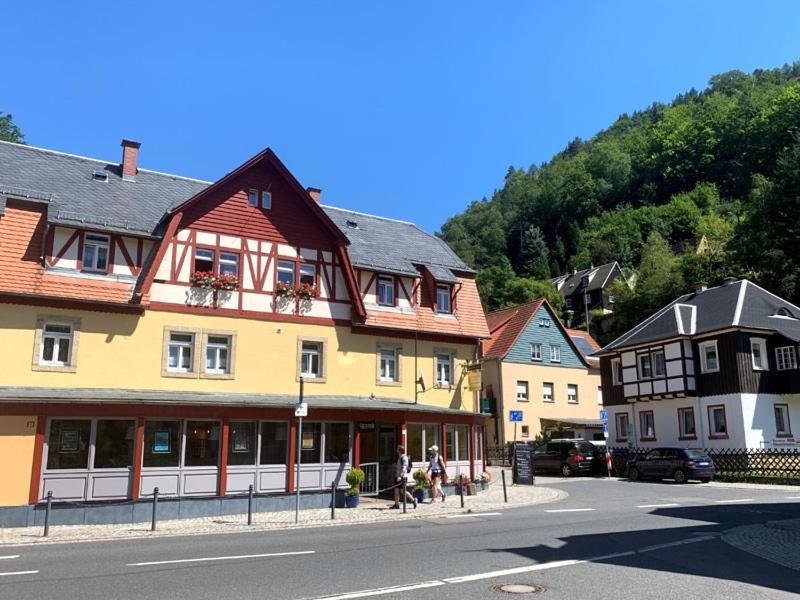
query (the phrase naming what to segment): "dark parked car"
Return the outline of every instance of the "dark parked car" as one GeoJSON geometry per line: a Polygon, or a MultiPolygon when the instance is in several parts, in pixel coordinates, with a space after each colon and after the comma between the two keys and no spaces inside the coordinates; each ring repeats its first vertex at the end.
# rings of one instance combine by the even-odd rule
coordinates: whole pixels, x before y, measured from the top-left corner
{"type": "Polygon", "coordinates": [[[703,450],[679,448],[657,448],[650,450],[645,456],[627,460],[627,470],[629,479],[634,480],[650,477],[658,479],[667,478],[672,478],[678,483],[684,483],[690,479],[698,479],[704,483],[711,481],[715,474],[715,467],[713,461],[703,450]]]}
{"type": "Polygon", "coordinates": [[[535,449],[533,453],[533,460],[536,473],[555,472],[567,477],[577,474],[588,474],[597,472],[602,464],[602,460],[599,449],[591,443],[583,440],[561,439],[563,440],[553,440],[535,449]]]}

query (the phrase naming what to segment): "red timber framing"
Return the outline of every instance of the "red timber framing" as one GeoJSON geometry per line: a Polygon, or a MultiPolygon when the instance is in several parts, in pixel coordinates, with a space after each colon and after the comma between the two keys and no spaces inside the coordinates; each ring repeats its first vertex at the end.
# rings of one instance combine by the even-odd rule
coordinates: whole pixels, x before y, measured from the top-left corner
{"type": "MultiPolygon", "coordinates": [[[[13,402],[0,404],[0,415],[38,414],[30,481],[29,501],[32,505],[38,501],[43,462],[44,439],[48,417],[81,417],[85,418],[116,417],[136,418],[137,423],[135,436],[131,491],[130,495],[133,500],[139,500],[144,448],[145,420],[157,418],[218,420],[222,422],[218,492],[222,496],[227,492],[227,457],[230,420],[281,420],[289,423],[289,441],[287,468],[287,492],[292,493],[296,488],[295,474],[296,462],[297,427],[293,408],[267,407],[168,405],[70,403],[13,402]]],[[[397,410],[376,410],[314,409],[312,404],[309,417],[315,421],[345,421],[353,424],[353,466],[360,465],[360,435],[357,425],[358,420],[368,419],[384,423],[393,423],[400,426],[402,444],[406,445],[408,411],[397,410]]],[[[441,453],[447,462],[447,425],[470,425],[471,474],[474,478],[474,439],[475,425],[483,425],[485,418],[478,414],[450,414],[443,421],[441,413],[414,413],[414,419],[427,420],[440,423],[442,440],[441,453]]]]}
{"type": "Polygon", "coordinates": [[[417,306],[416,292],[420,281],[419,276],[415,277],[408,275],[404,276],[361,269],[355,269],[355,279],[361,287],[362,277],[365,272],[371,273],[370,277],[359,291],[362,301],[370,294],[378,295],[378,284],[381,277],[392,278],[394,285],[394,306],[398,306],[401,298],[407,300],[412,308],[417,306]],[[412,280],[411,292],[402,281],[404,277],[412,280]]]}
{"type": "Polygon", "coordinates": [[[109,238],[109,250],[106,273],[112,273],[115,266],[123,265],[129,269],[131,276],[138,276],[142,269],[144,257],[143,255],[144,239],[91,230],[83,230],[75,229],[59,248],[55,248],[55,235],[57,227],[52,225],[48,227],[45,242],[45,261],[47,266],[56,267],[73,246],[77,246],[76,251],[77,269],[82,271],[83,249],[85,236],[89,234],[100,235],[109,238]],[[125,237],[136,241],[135,257],[131,252],[125,242],[125,237]]]}

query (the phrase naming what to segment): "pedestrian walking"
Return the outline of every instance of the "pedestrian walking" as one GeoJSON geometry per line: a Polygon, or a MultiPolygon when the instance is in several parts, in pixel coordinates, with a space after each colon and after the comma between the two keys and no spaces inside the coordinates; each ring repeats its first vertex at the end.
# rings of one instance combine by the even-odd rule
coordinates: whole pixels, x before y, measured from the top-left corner
{"type": "Polygon", "coordinates": [[[446,466],[443,459],[439,453],[438,445],[434,445],[428,448],[430,455],[429,463],[426,471],[431,481],[431,503],[435,502],[438,493],[444,503],[446,496],[442,488],[442,483],[446,483],[447,474],[446,471],[446,466]]]}
{"type": "Polygon", "coordinates": [[[405,446],[399,445],[396,450],[396,464],[395,475],[394,504],[390,507],[393,509],[399,509],[402,498],[401,493],[405,493],[407,498],[413,505],[416,510],[417,506],[417,500],[408,490],[408,475],[411,470],[411,465],[409,457],[405,453],[405,446]]]}

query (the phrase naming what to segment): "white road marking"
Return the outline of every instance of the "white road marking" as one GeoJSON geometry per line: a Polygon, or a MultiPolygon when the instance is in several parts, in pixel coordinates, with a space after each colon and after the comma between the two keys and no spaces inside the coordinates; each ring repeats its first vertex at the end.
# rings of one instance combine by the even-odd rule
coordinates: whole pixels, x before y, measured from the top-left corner
{"type": "Polygon", "coordinates": [[[0,560],[11,559],[19,558],[20,555],[3,555],[5,556],[0,556],[0,560]]]}
{"type": "Polygon", "coordinates": [[[716,500],[715,503],[728,504],[733,503],[737,503],[752,502],[756,500],[751,498],[746,498],[744,499],[720,500],[716,500]]]}
{"type": "Polygon", "coordinates": [[[663,504],[657,504],[639,505],[635,507],[640,508],[653,508],[672,507],[676,507],[681,505],[677,503],[665,503],[663,504]]]}
{"type": "Polygon", "coordinates": [[[469,517],[497,516],[502,514],[499,512],[486,512],[484,513],[467,513],[455,515],[447,515],[442,518],[451,519],[469,517]]]}
{"type": "Polygon", "coordinates": [[[31,570],[29,571],[7,572],[0,572],[0,577],[4,576],[23,575],[32,574],[36,574],[40,572],[37,570],[31,570]]]}
{"type": "Polygon", "coordinates": [[[434,580],[432,581],[422,582],[414,584],[395,586],[358,591],[354,592],[315,598],[314,600],[347,600],[359,598],[368,597],[413,590],[441,586],[446,584],[441,580],[434,580]]]}
{"type": "Polygon", "coordinates": [[[791,499],[796,500],[800,499],[800,496],[789,496],[791,497],[786,497],[787,499],[791,499]]]}
{"type": "Polygon", "coordinates": [[[146,566],[170,564],[177,564],[201,562],[220,561],[257,558],[291,556],[315,554],[315,551],[298,551],[294,552],[274,553],[243,555],[211,557],[158,561],[130,563],[125,566],[146,566]]]}
{"type": "Polygon", "coordinates": [[[594,511],[597,509],[591,508],[576,508],[572,509],[560,509],[546,510],[545,513],[560,513],[579,512],[583,512],[594,511]]]}
{"type": "Polygon", "coordinates": [[[494,571],[458,577],[446,578],[441,581],[452,584],[468,582],[492,578],[501,577],[529,572],[545,570],[567,566],[575,565],[587,562],[587,560],[563,560],[524,566],[494,571]]]}
{"type": "Polygon", "coordinates": [[[667,548],[711,540],[716,538],[713,536],[701,536],[699,537],[693,538],[666,543],[649,546],[637,550],[637,553],[644,553],[667,548]]]}

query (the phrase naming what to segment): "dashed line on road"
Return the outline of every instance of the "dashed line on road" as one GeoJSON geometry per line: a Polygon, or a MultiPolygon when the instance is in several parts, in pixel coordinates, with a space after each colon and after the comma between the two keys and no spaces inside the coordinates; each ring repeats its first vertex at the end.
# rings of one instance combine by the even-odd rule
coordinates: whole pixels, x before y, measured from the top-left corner
{"type": "Polygon", "coordinates": [[[0,572],[0,577],[8,576],[21,575],[36,574],[40,572],[37,570],[30,570],[28,571],[6,572],[0,572]]]}
{"type": "Polygon", "coordinates": [[[2,555],[4,556],[0,556],[0,560],[13,559],[18,558],[21,556],[19,555],[2,555]]]}
{"type": "Polygon", "coordinates": [[[571,509],[557,509],[545,510],[546,513],[560,513],[581,512],[585,512],[594,511],[597,509],[591,508],[575,508],[571,509]]]}
{"type": "Polygon", "coordinates": [[[442,518],[449,519],[453,519],[469,517],[499,516],[503,513],[497,512],[485,512],[483,513],[468,513],[453,515],[446,515],[442,518]]]}
{"type": "Polygon", "coordinates": [[[637,505],[636,508],[656,508],[677,507],[681,505],[677,503],[664,503],[662,504],[653,504],[641,505],[637,505]]]}
{"type": "Polygon", "coordinates": [[[274,557],[293,556],[315,554],[315,551],[296,551],[294,552],[272,553],[243,555],[227,556],[209,557],[186,559],[179,559],[160,561],[154,561],[134,563],[130,563],[125,566],[147,566],[173,564],[180,564],[202,562],[223,561],[241,559],[263,558],[274,557]]]}
{"type": "Polygon", "coordinates": [[[786,497],[786,499],[799,500],[800,498],[800,496],[788,496],[790,497],[786,497]]]}
{"type": "Polygon", "coordinates": [[[715,500],[715,503],[724,504],[742,503],[749,502],[754,502],[755,500],[756,499],[749,498],[745,498],[743,499],[720,500],[715,500]]]}

